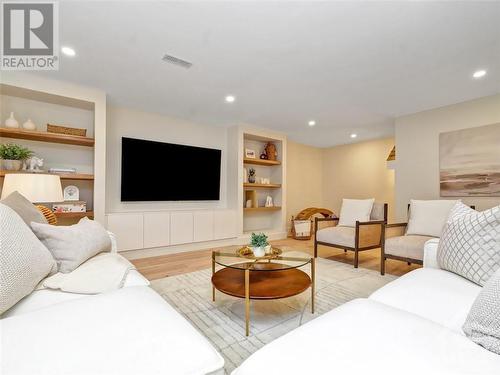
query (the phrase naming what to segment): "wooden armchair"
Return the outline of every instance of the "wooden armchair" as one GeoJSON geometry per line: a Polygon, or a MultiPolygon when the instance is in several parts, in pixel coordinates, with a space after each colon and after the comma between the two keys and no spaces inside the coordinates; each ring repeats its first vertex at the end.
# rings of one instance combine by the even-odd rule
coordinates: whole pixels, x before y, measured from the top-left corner
{"type": "MultiPolygon", "coordinates": [[[[385,275],[385,261],[388,259],[398,260],[411,264],[423,264],[423,255],[425,243],[429,240],[437,237],[423,234],[407,234],[408,221],[403,223],[386,224],[382,238],[380,274],[385,275]]],[[[408,204],[408,214],[410,211],[410,204],[408,204]]],[[[474,209],[475,205],[470,207],[474,209]]]]}
{"type": "Polygon", "coordinates": [[[362,222],[356,220],[355,227],[338,226],[339,218],[335,217],[321,218],[315,218],[315,228],[314,257],[318,257],[318,245],[333,247],[343,249],[345,252],[350,251],[354,251],[354,267],[358,269],[359,257],[359,252],[372,249],[379,248],[383,244],[384,226],[387,221],[387,216],[388,204],[374,203],[370,217],[370,221],[362,222]],[[330,222],[335,225],[325,228],[319,228],[322,222],[330,222]]]}

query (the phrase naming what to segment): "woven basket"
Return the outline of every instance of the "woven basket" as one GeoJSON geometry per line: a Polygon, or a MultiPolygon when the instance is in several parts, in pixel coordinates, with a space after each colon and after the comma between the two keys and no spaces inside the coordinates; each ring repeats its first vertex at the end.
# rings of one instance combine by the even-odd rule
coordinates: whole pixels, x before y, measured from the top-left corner
{"type": "Polygon", "coordinates": [[[60,134],[64,134],[76,136],[80,136],[85,137],[87,129],[74,128],[62,126],[57,125],[47,124],[47,132],[60,134]]]}

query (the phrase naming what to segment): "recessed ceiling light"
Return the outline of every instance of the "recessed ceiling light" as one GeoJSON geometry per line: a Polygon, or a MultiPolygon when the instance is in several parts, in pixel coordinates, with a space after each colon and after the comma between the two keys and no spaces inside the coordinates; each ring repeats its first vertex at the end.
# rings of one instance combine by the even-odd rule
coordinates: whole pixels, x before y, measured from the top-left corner
{"type": "Polygon", "coordinates": [[[484,77],[486,74],[486,70],[478,70],[473,73],[473,78],[477,78],[476,79],[484,77]]]}
{"type": "Polygon", "coordinates": [[[350,135],[351,138],[356,138],[357,136],[357,134],[355,133],[353,133],[351,134],[350,135]]]}
{"type": "Polygon", "coordinates": [[[308,120],[308,125],[311,127],[316,125],[316,121],[312,120],[310,120],[309,122],[308,120]]]}
{"type": "Polygon", "coordinates": [[[61,50],[65,55],[70,56],[75,56],[76,54],[75,50],[69,47],[63,46],[61,49],[61,50]]]}
{"type": "Polygon", "coordinates": [[[228,103],[232,103],[235,102],[235,98],[236,100],[235,96],[231,95],[229,95],[225,97],[225,101],[228,103]]]}

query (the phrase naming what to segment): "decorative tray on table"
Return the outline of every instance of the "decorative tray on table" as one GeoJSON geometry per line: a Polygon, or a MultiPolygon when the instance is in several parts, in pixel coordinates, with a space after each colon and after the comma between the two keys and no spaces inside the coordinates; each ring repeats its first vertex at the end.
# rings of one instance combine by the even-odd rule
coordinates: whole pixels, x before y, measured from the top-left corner
{"type": "Polygon", "coordinates": [[[247,258],[250,259],[274,259],[280,255],[282,254],[282,250],[278,248],[274,247],[271,247],[271,253],[265,255],[261,257],[256,257],[253,253],[252,249],[248,246],[245,246],[237,250],[237,254],[241,257],[247,258]]]}

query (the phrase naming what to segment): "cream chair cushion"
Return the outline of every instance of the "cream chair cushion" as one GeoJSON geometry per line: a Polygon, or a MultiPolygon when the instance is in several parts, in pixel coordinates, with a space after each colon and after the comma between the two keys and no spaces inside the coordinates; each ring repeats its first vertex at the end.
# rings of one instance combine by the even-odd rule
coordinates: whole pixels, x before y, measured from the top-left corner
{"type": "Polygon", "coordinates": [[[351,227],[346,227],[336,226],[322,229],[317,231],[317,241],[336,245],[349,247],[354,248],[355,244],[355,228],[351,227]]]}
{"type": "Polygon", "coordinates": [[[423,260],[424,246],[426,242],[434,237],[427,236],[413,235],[407,235],[403,236],[393,237],[385,239],[385,246],[384,250],[385,254],[397,256],[405,258],[409,258],[417,260],[423,260]]]}
{"type": "Polygon", "coordinates": [[[342,204],[338,225],[341,226],[355,227],[356,221],[365,222],[370,220],[370,217],[374,203],[374,199],[343,199],[342,204]]]}
{"type": "Polygon", "coordinates": [[[410,215],[406,234],[419,235],[425,236],[440,237],[443,228],[447,220],[452,208],[458,201],[456,200],[411,200],[410,205],[410,215]]]}

